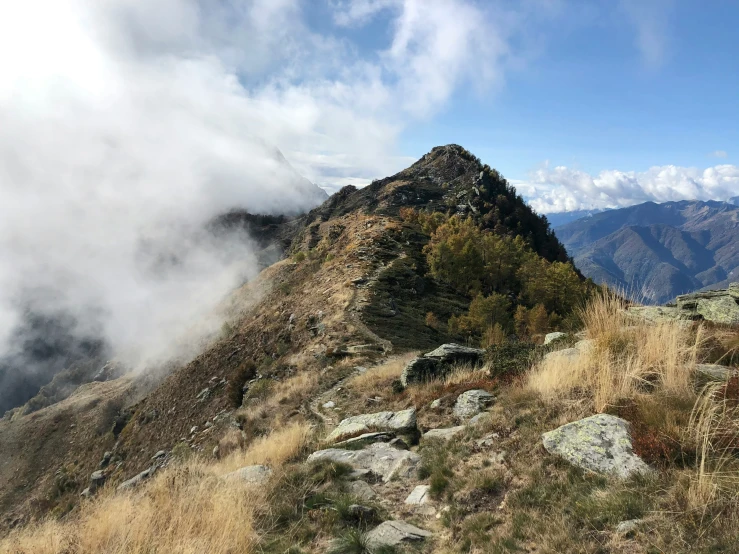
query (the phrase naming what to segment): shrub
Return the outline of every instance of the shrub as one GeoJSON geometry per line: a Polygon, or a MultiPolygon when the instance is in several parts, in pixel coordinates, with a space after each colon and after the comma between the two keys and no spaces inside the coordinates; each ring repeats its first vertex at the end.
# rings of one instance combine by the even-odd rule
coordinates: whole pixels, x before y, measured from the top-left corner
{"type": "Polygon", "coordinates": [[[234,407],[240,407],[243,401],[244,394],[243,389],[246,383],[256,375],[256,365],[250,360],[242,363],[233,373],[228,381],[226,388],[226,394],[230,404],[234,407]]]}
{"type": "Polygon", "coordinates": [[[526,342],[507,342],[502,344],[490,346],[487,350],[486,356],[490,370],[491,377],[497,377],[505,375],[515,375],[528,371],[534,359],[534,354],[537,348],[534,344],[526,342]]]}

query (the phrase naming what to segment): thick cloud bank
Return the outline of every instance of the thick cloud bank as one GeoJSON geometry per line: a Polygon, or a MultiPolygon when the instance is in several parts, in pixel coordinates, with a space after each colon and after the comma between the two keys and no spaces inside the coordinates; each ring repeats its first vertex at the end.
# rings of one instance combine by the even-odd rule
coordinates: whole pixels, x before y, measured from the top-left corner
{"type": "Polygon", "coordinates": [[[554,213],[568,211],[624,207],[649,201],[662,202],[690,199],[701,200],[727,200],[739,191],[739,166],[724,164],[703,169],[669,166],[653,167],[644,172],[605,170],[594,176],[585,172],[562,166],[551,168],[547,166],[531,174],[529,181],[515,184],[518,189],[539,213],[554,213]]]}
{"type": "Polygon", "coordinates": [[[211,328],[218,323],[207,319],[218,299],[256,271],[251,247],[243,238],[215,237],[202,231],[213,217],[235,207],[261,213],[297,212],[320,200],[309,180],[335,188],[349,182],[359,184],[402,168],[407,161],[393,155],[395,139],[408,122],[434,114],[463,83],[479,88],[500,81],[508,56],[507,39],[520,28],[511,17],[494,18],[481,4],[465,0],[360,2],[279,0],[156,0],[26,0],[0,4],[0,379],[11,367],[33,373],[36,361],[54,358],[55,351],[95,345],[100,337],[113,354],[133,366],[152,365],[179,353],[183,336],[194,327],[211,328]],[[360,49],[351,41],[355,31],[381,16],[388,29],[380,43],[360,49]],[[31,360],[21,357],[46,329],[61,329],[31,360]],[[324,16],[319,31],[307,24],[316,8],[324,16]],[[278,146],[295,170],[277,153],[278,146]]]}

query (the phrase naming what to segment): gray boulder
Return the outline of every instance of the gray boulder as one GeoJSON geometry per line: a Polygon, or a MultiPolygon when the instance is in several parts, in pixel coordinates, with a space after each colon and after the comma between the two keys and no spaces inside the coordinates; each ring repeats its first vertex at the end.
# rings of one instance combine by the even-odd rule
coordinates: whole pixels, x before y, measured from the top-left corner
{"type": "Polygon", "coordinates": [[[155,466],[143,471],[132,478],[121,483],[117,488],[118,491],[120,491],[132,489],[138,486],[151,477],[157,471],[155,466]]]}
{"type": "Polygon", "coordinates": [[[385,546],[395,547],[405,543],[422,541],[433,536],[431,532],[416,527],[400,520],[384,522],[367,534],[367,545],[371,548],[377,548],[385,546]]]}
{"type": "Polygon", "coordinates": [[[249,484],[261,484],[267,481],[272,476],[272,471],[269,467],[262,465],[253,465],[241,468],[233,472],[224,475],[224,479],[231,480],[237,480],[249,484]]]}
{"type": "Polygon", "coordinates": [[[697,319],[697,316],[683,310],[677,307],[649,306],[634,306],[628,308],[626,313],[628,315],[654,323],[684,320],[690,320],[697,319]]]}
{"type": "Polygon", "coordinates": [[[452,343],[440,345],[441,346],[419,358],[412,360],[404,369],[401,375],[401,383],[405,386],[415,383],[420,383],[441,378],[448,374],[456,364],[468,364],[477,365],[482,363],[486,352],[481,349],[467,347],[452,343]]]}
{"type": "Polygon", "coordinates": [[[548,452],[559,456],[576,466],[599,473],[616,475],[621,478],[626,478],[636,473],[646,473],[651,471],[648,465],[633,453],[628,421],[611,415],[599,414],[563,426],[554,430],[543,434],[543,445],[548,452]]]}
{"type": "Polygon", "coordinates": [[[325,441],[332,443],[346,438],[373,432],[393,432],[400,435],[416,436],[418,432],[415,407],[397,412],[381,412],[354,416],[342,420],[334,431],[329,434],[325,441]]]}
{"type": "Polygon", "coordinates": [[[423,434],[423,439],[425,440],[429,439],[436,440],[447,441],[451,439],[459,434],[464,431],[466,427],[463,425],[447,428],[442,428],[432,429],[423,434]]]}
{"type": "Polygon", "coordinates": [[[458,364],[465,363],[478,364],[484,359],[485,351],[481,349],[467,347],[452,343],[440,345],[434,350],[424,355],[425,358],[437,360],[445,364],[458,364]]]}
{"type": "Polygon", "coordinates": [[[456,401],[453,410],[454,415],[461,420],[468,420],[483,411],[493,403],[494,399],[493,395],[481,389],[475,389],[460,394],[456,401]]]}
{"type": "Polygon", "coordinates": [[[364,481],[358,480],[352,482],[348,485],[348,489],[351,494],[357,498],[361,500],[366,501],[374,499],[377,495],[370,485],[364,481]]]}
{"type": "Polygon", "coordinates": [[[384,482],[388,482],[394,477],[410,477],[414,476],[421,459],[419,455],[410,451],[397,449],[383,443],[375,443],[362,450],[348,450],[332,448],[315,452],[308,457],[308,462],[324,460],[348,464],[358,470],[365,470],[381,478],[384,482]]]}

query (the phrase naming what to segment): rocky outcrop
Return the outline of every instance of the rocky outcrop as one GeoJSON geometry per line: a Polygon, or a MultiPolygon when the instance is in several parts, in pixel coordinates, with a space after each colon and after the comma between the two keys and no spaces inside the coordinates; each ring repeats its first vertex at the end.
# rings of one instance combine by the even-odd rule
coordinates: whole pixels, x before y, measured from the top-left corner
{"type": "Polygon", "coordinates": [[[383,443],[375,443],[362,450],[355,451],[333,448],[322,450],[315,452],[308,457],[308,462],[324,460],[348,464],[357,470],[365,470],[381,478],[385,483],[396,477],[410,477],[414,475],[421,458],[418,454],[405,450],[398,449],[383,443]]]}
{"type": "Polygon", "coordinates": [[[339,424],[326,438],[326,442],[333,443],[345,439],[369,433],[378,432],[384,433],[388,432],[417,438],[418,431],[417,427],[416,410],[412,408],[396,412],[389,411],[358,415],[344,419],[339,424]]]}
{"type": "Polygon", "coordinates": [[[459,395],[453,408],[453,412],[456,417],[461,420],[468,420],[479,414],[492,404],[494,400],[494,396],[486,391],[479,389],[467,391],[459,395]]]}
{"type": "Polygon", "coordinates": [[[424,530],[402,521],[397,520],[384,522],[367,534],[367,546],[370,548],[391,547],[396,547],[405,543],[422,541],[433,536],[431,532],[424,530]]]}
{"type": "Polygon", "coordinates": [[[583,469],[605,474],[612,474],[622,478],[626,478],[636,473],[646,473],[650,471],[649,466],[633,452],[628,422],[612,415],[599,414],[563,426],[543,435],[543,443],[546,450],[583,469]]]}
{"type": "Polygon", "coordinates": [[[421,357],[413,360],[405,367],[401,376],[401,383],[405,386],[415,383],[419,383],[441,378],[448,374],[456,364],[465,364],[478,365],[482,363],[484,359],[485,351],[481,349],[471,348],[456,344],[451,343],[440,346],[434,350],[425,354],[421,357]]]}
{"type": "Polygon", "coordinates": [[[696,320],[703,320],[726,325],[739,325],[739,283],[732,283],[727,289],[698,292],[678,296],[674,301],[664,306],[637,306],[628,308],[628,314],[654,322],[681,320],[689,321],[696,320]]]}
{"type": "Polygon", "coordinates": [[[543,345],[547,345],[554,341],[561,339],[567,336],[567,334],[562,332],[554,332],[546,334],[545,339],[543,345]]]}

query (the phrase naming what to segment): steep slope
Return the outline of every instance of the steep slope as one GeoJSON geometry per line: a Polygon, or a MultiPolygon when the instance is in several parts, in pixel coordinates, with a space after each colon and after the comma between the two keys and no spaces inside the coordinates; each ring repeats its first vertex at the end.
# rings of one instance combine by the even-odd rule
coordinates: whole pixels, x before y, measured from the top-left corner
{"type": "Polygon", "coordinates": [[[708,287],[720,288],[728,285],[739,266],[739,207],[721,202],[682,201],[657,204],[651,202],[628,208],[613,210],[582,219],[557,228],[556,232],[584,274],[599,283],[604,283],[629,292],[647,303],[663,303],[682,293],[708,287]]]}
{"type": "MultiPolygon", "coordinates": [[[[0,508],[12,521],[73,505],[106,451],[111,451],[116,464],[106,471],[109,482],[118,483],[149,467],[156,452],[175,448],[204,453],[211,452],[225,431],[237,425],[248,438],[265,432],[287,419],[313,421],[311,398],[348,374],[352,367],[371,363],[387,354],[434,347],[453,339],[446,328],[427,325],[428,312],[443,322],[467,312],[472,298],[429,276],[424,248],[430,236],[401,216],[402,209],[418,208],[427,213],[466,214],[480,227],[505,236],[518,236],[547,261],[567,261],[567,254],[544,220],[533,212],[499,174],[457,145],[438,147],[404,171],[359,190],[348,186],[303,217],[283,220],[232,214],[218,224],[247,227],[263,245],[288,243],[290,257],[270,266],[254,281],[233,292],[222,307],[228,317],[221,336],[204,347],[203,354],[161,378],[148,374],[129,381],[115,395],[125,401],[77,410],[74,393],[66,404],[52,405],[30,415],[18,414],[0,423],[0,442],[3,452],[14,452],[13,465],[0,465],[0,483],[18,479],[25,487],[0,489],[0,508]],[[306,375],[310,386],[279,397],[279,418],[269,411],[234,419],[232,412],[245,395],[264,394],[294,375],[306,375]],[[23,436],[32,436],[34,443],[59,444],[54,457],[28,458],[39,447],[23,442],[23,436]],[[72,424],[79,439],[67,449],[62,446],[72,424]],[[62,420],[55,416],[61,406],[70,406],[62,420]],[[58,470],[66,477],[62,488],[54,476],[58,470]]],[[[119,379],[98,386],[103,390],[123,382],[119,379]]]]}

